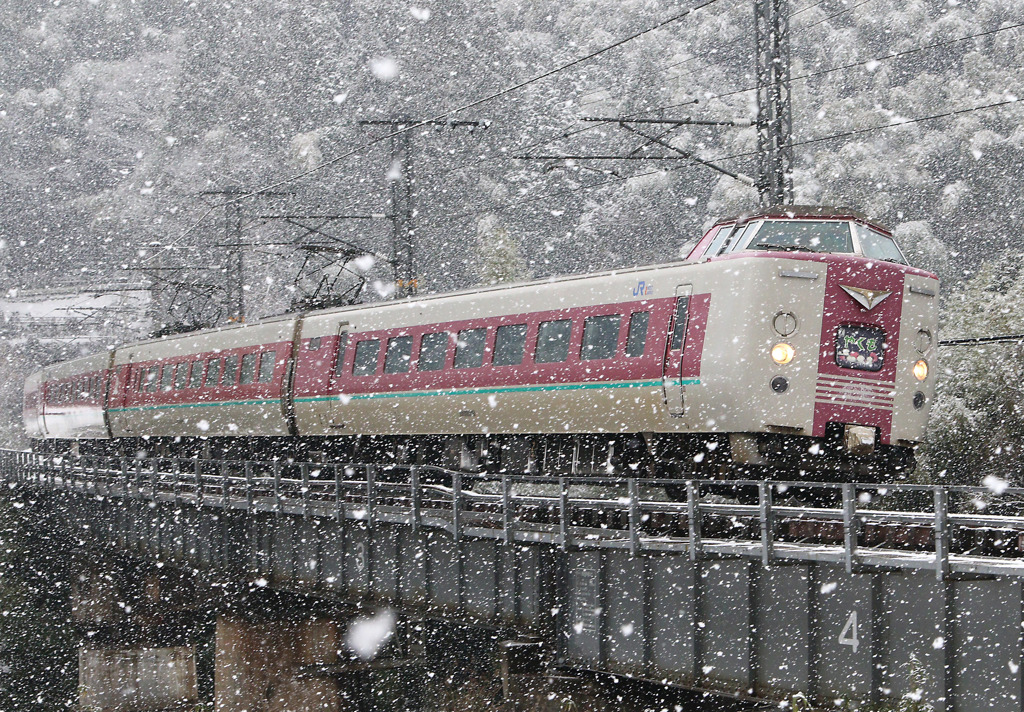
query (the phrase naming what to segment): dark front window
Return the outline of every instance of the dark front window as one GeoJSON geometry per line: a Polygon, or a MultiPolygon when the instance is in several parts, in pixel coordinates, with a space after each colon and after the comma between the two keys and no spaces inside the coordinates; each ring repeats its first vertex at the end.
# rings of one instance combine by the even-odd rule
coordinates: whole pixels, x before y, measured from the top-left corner
{"type": "Polygon", "coordinates": [[[581,350],[581,358],[586,360],[614,358],[617,348],[621,318],[619,314],[614,315],[590,317],[585,320],[583,339],[581,350]]]}
{"type": "Polygon", "coordinates": [[[204,365],[202,361],[194,361],[192,365],[189,384],[189,388],[201,388],[203,381],[203,367],[204,365]]]}
{"type": "Polygon", "coordinates": [[[146,388],[147,392],[154,392],[159,390],[159,384],[160,366],[151,366],[147,376],[147,386],[146,388]]]}
{"type": "Polygon", "coordinates": [[[521,364],[524,357],[527,328],[526,324],[501,325],[496,331],[495,346],[493,360],[493,365],[500,366],[521,364]]]}
{"type": "Polygon", "coordinates": [[[836,362],[839,367],[867,371],[878,371],[883,367],[885,344],[885,336],[883,330],[877,327],[848,325],[840,325],[836,333],[836,362]]]}
{"type": "Polygon", "coordinates": [[[221,385],[232,387],[235,385],[239,359],[237,355],[229,356],[225,359],[225,367],[222,374],[221,385]]]}
{"type": "Polygon", "coordinates": [[[255,382],[258,354],[254,353],[243,354],[242,358],[239,379],[240,385],[248,385],[255,382]]]}
{"type": "Polygon", "coordinates": [[[853,253],[853,247],[849,223],[845,221],[779,220],[766,220],[749,239],[746,249],[753,250],[768,250],[817,252],[832,253],[853,253]]]}
{"type": "Polygon", "coordinates": [[[422,337],[419,357],[417,367],[418,371],[434,371],[443,369],[445,365],[449,341],[449,334],[444,332],[426,334],[422,337]]]}
{"type": "Polygon", "coordinates": [[[379,355],[380,345],[380,341],[376,339],[359,341],[356,346],[355,359],[353,367],[353,375],[358,376],[365,376],[374,374],[376,372],[379,355]]]}
{"type": "Polygon", "coordinates": [[[487,330],[481,328],[459,331],[457,339],[457,345],[454,363],[454,368],[473,368],[480,367],[483,363],[487,330]]]}
{"type": "Polygon", "coordinates": [[[263,383],[272,383],[276,364],[276,351],[267,351],[262,354],[260,358],[260,363],[258,375],[258,382],[263,383]]]}
{"type": "Polygon", "coordinates": [[[542,322],[539,326],[535,357],[535,363],[547,363],[562,362],[567,360],[572,326],[572,321],[567,319],[555,321],[542,322]]]}
{"type": "Polygon", "coordinates": [[[184,389],[187,383],[189,371],[189,363],[182,363],[177,366],[175,377],[175,389],[184,389]]]}
{"type": "Polygon", "coordinates": [[[205,382],[205,387],[216,387],[218,384],[220,373],[221,359],[210,359],[207,363],[205,382]]]}
{"type": "Polygon", "coordinates": [[[410,370],[412,347],[412,336],[400,336],[389,339],[385,359],[384,372],[389,374],[398,373],[404,373],[410,370]]]}
{"type": "Polygon", "coordinates": [[[173,387],[173,382],[175,366],[170,364],[162,366],[161,385],[161,390],[166,391],[170,391],[173,387]]]}
{"type": "Polygon", "coordinates": [[[643,355],[646,343],[650,316],[650,312],[635,312],[630,316],[629,330],[627,339],[626,352],[626,357],[639,357],[643,355]]]}

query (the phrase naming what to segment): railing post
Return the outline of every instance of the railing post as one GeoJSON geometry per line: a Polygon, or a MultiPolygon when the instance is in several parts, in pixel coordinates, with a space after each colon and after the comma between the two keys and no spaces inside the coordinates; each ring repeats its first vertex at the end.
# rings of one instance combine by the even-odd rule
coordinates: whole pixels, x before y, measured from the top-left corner
{"type": "Polygon", "coordinates": [[[412,529],[414,536],[420,533],[422,521],[421,518],[421,494],[419,471],[419,466],[413,465],[410,469],[410,492],[412,515],[412,529]]]}
{"type": "Polygon", "coordinates": [[[943,487],[937,486],[934,490],[934,528],[935,550],[935,572],[936,580],[943,581],[949,574],[950,529],[948,519],[948,493],[943,487]]]}
{"type": "Polygon", "coordinates": [[[159,468],[159,464],[157,458],[152,458],[151,479],[151,498],[153,501],[157,501],[158,480],[159,476],[158,472],[159,468]]]}
{"type": "Polygon", "coordinates": [[[230,507],[230,479],[228,465],[226,461],[221,461],[219,469],[221,477],[222,508],[227,509],[230,507]]]}
{"type": "Polygon", "coordinates": [[[173,487],[173,491],[175,506],[180,509],[182,503],[181,490],[181,463],[180,459],[176,458],[172,460],[173,487]]]}
{"type": "Polygon", "coordinates": [[[274,480],[273,484],[274,502],[274,511],[279,514],[282,510],[281,499],[281,464],[279,460],[275,460],[273,463],[273,476],[274,480]]]}
{"type": "Polygon", "coordinates": [[[761,480],[758,484],[759,496],[759,511],[761,532],[762,554],[762,563],[765,568],[769,567],[774,557],[774,518],[772,506],[772,492],[770,483],[761,480]]]}
{"type": "Polygon", "coordinates": [[[310,481],[308,462],[300,464],[300,495],[302,506],[302,513],[304,518],[308,518],[309,514],[309,503],[310,481]]]}
{"type": "Polygon", "coordinates": [[[366,521],[368,526],[373,526],[374,520],[375,488],[376,474],[376,465],[366,465],[366,521]]]}
{"type": "Polygon", "coordinates": [[[123,493],[126,498],[131,497],[131,482],[130,478],[127,458],[123,456],[119,458],[120,468],[123,484],[123,493]]]}
{"type": "Polygon", "coordinates": [[[511,492],[511,486],[507,472],[502,472],[501,476],[502,498],[502,515],[503,541],[507,544],[512,543],[514,538],[512,527],[513,518],[511,492]]]}
{"type": "Polygon", "coordinates": [[[701,527],[700,494],[698,486],[693,480],[686,480],[688,524],[690,544],[689,551],[691,561],[697,561],[701,558],[703,550],[701,527]]]}
{"type": "Polygon", "coordinates": [[[857,551],[859,528],[856,512],[856,494],[854,484],[845,482],[842,486],[842,500],[844,543],[844,553],[845,569],[847,573],[852,573],[857,563],[857,551]]]}
{"type": "Polygon", "coordinates": [[[253,508],[254,500],[253,485],[252,462],[247,460],[244,464],[244,471],[246,491],[246,506],[247,512],[253,508]]]}
{"type": "Polygon", "coordinates": [[[341,471],[336,463],[333,465],[334,479],[334,488],[335,520],[339,522],[343,521],[344,516],[344,512],[342,500],[342,482],[341,471]]]}
{"type": "Polygon", "coordinates": [[[629,549],[631,558],[635,558],[640,551],[640,531],[639,488],[635,477],[628,478],[628,496],[629,500],[628,509],[628,518],[629,538],[630,544],[629,549]]]}
{"type": "Polygon", "coordinates": [[[203,480],[202,459],[197,458],[195,462],[195,499],[198,507],[204,506],[204,487],[203,480]]]}
{"type": "Polygon", "coordinates": [[[456,471],[453,475],[452,480],[452,512],[453,532],[454,540],[457,542],[461,541],[462,530],[461,513],[462,476],[460,472],[456,471]]]}
{"type": "Polygon", "coordinates": [[[562,551],[568,551],[569,546],[568,523],[568,486],[565,477],[558,477],[559,489],[559,530],[560,542],[562,551]]]}

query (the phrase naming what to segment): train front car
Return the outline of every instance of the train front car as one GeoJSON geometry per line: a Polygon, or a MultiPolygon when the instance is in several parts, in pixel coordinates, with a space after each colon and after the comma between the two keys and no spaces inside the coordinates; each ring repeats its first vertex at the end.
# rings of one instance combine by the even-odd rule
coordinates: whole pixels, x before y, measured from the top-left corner
{"type": "Polygon", "coordinates": [[[695,273],[710,281],[711,304],[700,387],[692,389],[686,420],[693,429],[727,433],[732,470],[804,478],[873,480],[904,476],[914,469],[914,447],[924,439],[928,411],[933,396],[939,285],[934,274],[909,266],[887,230],[848,210],[787,208],[720,223],[695,247],[688,261],[702,263],[695,273]]]}

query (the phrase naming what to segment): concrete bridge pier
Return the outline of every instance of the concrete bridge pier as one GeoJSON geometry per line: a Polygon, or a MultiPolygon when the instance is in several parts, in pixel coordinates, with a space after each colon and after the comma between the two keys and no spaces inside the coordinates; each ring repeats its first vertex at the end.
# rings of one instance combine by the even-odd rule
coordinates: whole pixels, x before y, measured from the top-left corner
{"type": "Polygon", "coordinates": [[[72,587],[72,617],[84,634],[84,643],[79,649],[79,708],[102,712],[155,712],[196,704],[199,699],[194,645],[188,639],[187,632],[197,604],[190,582],[177,574],[153,568],[140,573],[136,567],[80,561],[72,587]]]}
{"type": "Polygon", "coordinates": [[[342,690],[336,680],[316,674],[319,667],[337,665],[342,644],[339,636],[343,631],[336,620],[321,617],[304,620],[262,621],[254,622],[239,615],[222,615],[217,618],[215,665],[215,709],[219,712],[355,712],[359,707],[353,695],[342,690]]]}

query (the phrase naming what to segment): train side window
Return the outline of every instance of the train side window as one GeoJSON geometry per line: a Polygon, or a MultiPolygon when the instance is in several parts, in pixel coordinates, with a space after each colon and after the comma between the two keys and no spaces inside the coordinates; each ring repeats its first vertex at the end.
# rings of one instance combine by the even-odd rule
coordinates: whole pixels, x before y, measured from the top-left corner
{"type": "Polygon", "coordinates": [[[423,335],[417,365],[417,371],[434,371],[444,369],[450,340],[447,332],[437,332],[423,335]]]}
{"type": "Polygon", "coordinates": [[[551,363],[567,361],[572,325],[571,319],[543,322],[539,326],[534,362],[539,363],[551,363]]]}
{"type": "Polygon", "coordinates": [[[353,367],[353,375],[358,376],[363,376],[372,375],[376,373],[379,356],[380,346],[380,339],[371,339],[357,342],[353,367]]]}
{"type": "Polygon", "coordinates": [[[525,323],[499,326],[496,332],[493,366],[517,365],[521,364],[524,357],[526,336],[528,327],[525,323]]]}
{"type": "Polygon", "coordinates": [[[460,369],[481,367],[483,364],[487,332],[486,328],[463,330],[458,333],[454,363],[454,368],[460,369]]]}
{"type": "Polygon", "coordinates": [[[188,381],[189,367],[189,363],[185,362],[177,365],[175,373],[175,380],[174,387],[177,391],[185,388],[188,381]]]}
{"type": "Polygon", "coordinates": [[[233,387],[236,382],[236,374],[238,366],[239,358],[237,355],[227,356],[225,360],[225,365],[221,380],[221,386],[233,387]]]}
{"type": "Polygon", "coordinates": [[[408,372],[410,368],[412,349],[412,336],[399,336],[390,338],[388,342],[385,358],[384,372],[389,374],[394,373],[403,373],[408,372]]]}
{"type": "Polygon", "coordinates": [[[621,319],[621,314],[589,317],[585,320],[583,339],[581,347],[581,359],[588,360],[613,358],[617,350],[621,319]]]}
{"type": "Polygon", "coordinates": [[[271,350],[265,352],[261,355],[258,376],[258,382],[263,383],[272,383],[276,362],[276,351],[271,350]]]}
{"type": "Polygon", "coordinates": [[[172,364],[165,364],[162,368],[160,384],[160,389],[165,392],[172,390],[173,384],[175,366],[172,364]]]}
{"type": "Polygon", "coordinates": [[[671,339],[671,350],[677,350],[682,348],[685,344],[685,338],[688,320],[688,309],[689,297],[683,296],[677,298],[676,303],[676,307],[673,322],[673,329],[671,339]]]}
{"type": "Polygon", "coordinates": [[[159,366],[152,366],[147,369],[145,380],[145,391],[151,393],[157,390],[158,386],[159,366]]]}
{"type": "Polygon", "coordinates": [[[239,379],[240,385],[248,385],[254,383],[256,378],[256,373],[258,353],[245,353],[242,357],[239,379]]]}
{"type": "Polygon", "coordinates": [[[634,312],[630,318],[626,349],[626,356],[631,358],[642,356],[645,350],[649,324],[650,312],[634,312]]]}
{"type": "Polygon", "coordinates": [[[315,351],[320,349],[322,341],[322,337],[314,337],[309,340],[307,350],[311,351],[315,351]]]}
{"type": "Polygon", "coordinates": [[[206,369],[205,384],[206,387],[216,387],[219,381],[220,375],[221,360],[219,358],[208,360],[206,369]]]}
{"type": "Polygon", "coordinates": [[[339,340],[336,357],[334,371],[334,375],[337,376],[341,375],[345,360],[347,347],[348,336],[348,332],[341,332],[339,335],[339,340]]]}
{"type": "Polygon", "coordinates": [[[202,387],[204,375],[204,362],[198,360],[192,362],[189,382],[188,387],[193,389],[202,387]]]}

